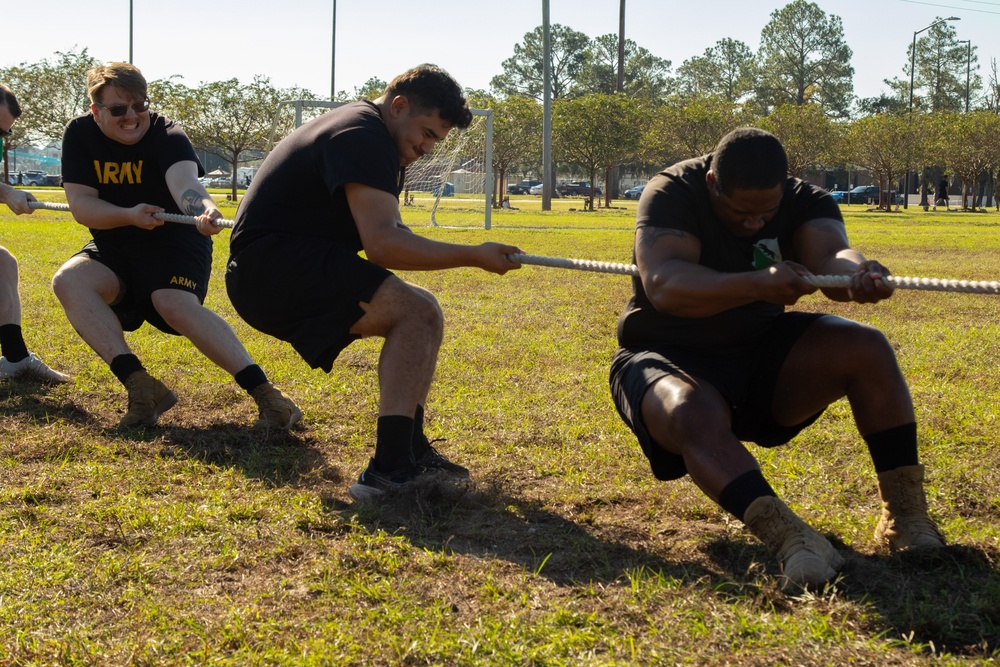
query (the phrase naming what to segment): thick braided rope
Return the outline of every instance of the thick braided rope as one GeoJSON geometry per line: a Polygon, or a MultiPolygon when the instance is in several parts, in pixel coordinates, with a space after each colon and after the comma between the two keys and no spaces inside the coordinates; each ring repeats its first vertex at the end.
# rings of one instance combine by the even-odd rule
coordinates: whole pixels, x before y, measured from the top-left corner
{"type": "MultiPolygon", "coordinates": [[[[904,289],[989,294],[1000,294],[1000,281],[975,281],[929,278],[886,276],[884,280],[896,289],[904,289]]],[[[525,254],[513,254],[508,257],[513,261],[523,264],[634,276],[639,275],[636,265],[587,260],[549,257],[525,254]]],[[[847,287],[850,283],[851,276],[811,276],[806,279],[817,287],[847,287]]],[[[195,217],[168,213],[157,213],[152,216],[165,221],[189,224],[195,224],[195,217]]],[[[45,202],[28,202],[32,208],[60,211],[70,211],[68,204],[45,202]]],[[[234,226],[234,221],[221,219],[216,221],[216,225],[230,228],[234,226]]]]}
{"type": "MultiPolygon", "coordinates": [[[[196,217],[169,213],[154,213],[153,217],[162,221],[196,225],[196,217]]],[[[30,208],[59,211],[71,211],[68,204],[48,202],[29,202],[30,208]]],[[[231,228],[235,225],[234,221],[225,219],[220,219],[215,221],[216,226],[231,228]]]]}
{"type": "MultiPolygon", "coordinates": [[[[990,294],[1000,294],[1000,281],[976,281],[930,278],[887,276],[883,279],[894,288],[905,289],[990,294]]],[[[596,272],[638,276],[638,268],[634,265],[585,260],[548,257],[524,254],[513,254],[508,257],[513,261],[525,264],[596,272]]],[[[823,276],[811,276],[806,279],[818,288],[846,287],[850,284],[851,276],[842,276],[827,275],[823,276]]]]}

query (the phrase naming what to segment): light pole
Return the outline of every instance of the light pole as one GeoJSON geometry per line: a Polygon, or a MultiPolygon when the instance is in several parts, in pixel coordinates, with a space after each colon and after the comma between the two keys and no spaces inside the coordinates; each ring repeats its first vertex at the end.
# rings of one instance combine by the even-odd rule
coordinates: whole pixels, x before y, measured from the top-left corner
{"type": "Polygon", "coordinates": [[[971,40],[959,40],[958,43],[967,43],[967,76],[965,102],[965,112],[968,113],[969,111],[970,83],[971,61],[971,40]]]}
{"type": "Polygon", "coordinates": [[[132,65],[133,59],[133,0],[129,0],[129,58],[128,62],[132,65]]]}
{"type": "MultiPolygon", "coordinates": [[[[908,118],[912,121],[913,99],[914,81],[915,59],[915,47],[917,35],[943,22],[960,20],[960,17],[952,16],[944,19],[940,19],[925,27],[913,33],[913,39],[911,49],[911,70],[909,96],[908,118]]],[[[904,189],[905,192],[903,205],[905,210],[908,206],[910,177],[910,170],[908,164],[906,173],[904,189]]]]}
{"type": "Polygon", "coordinates": [[[336,0],[333,0],[332,7],[332,13],[333,17],[332,22],[332,34],[331,57],[331,93],[330,98],[332,102],[336,99],[335,80],[335,57],[336,35],[336,0]]]}

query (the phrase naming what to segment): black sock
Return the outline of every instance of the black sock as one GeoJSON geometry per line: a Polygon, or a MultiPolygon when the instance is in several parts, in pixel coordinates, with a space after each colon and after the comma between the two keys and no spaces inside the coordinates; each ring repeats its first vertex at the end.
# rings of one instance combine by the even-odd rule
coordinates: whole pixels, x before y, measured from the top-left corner
{"type": "Polygon", "coordinates": [[[377,435],[375,453],[373,458],[375,467],[385,472],[405,467],[411,467],[415,465],[411,442],[413,437],[414,423],[413,418],[403,416],[391,415],[379,417],[377,421],[377,435]]]}
{"type": "Polygon", "coordinates": [[[918,464],[917,441],[917,427],[915,421],[875,433],[864,437],[877,473],[889,471],[899,467],[918,464]]]}
{"type": "Polygon", "coordinates": [[[418,405],[415,412],[414,420],[412,444],[412,450],[415,460],[419,460],[422,456],[428,452],[430,448],[430,444],[424,432],[424,411],[423,406],[418,405]]]}
{"type": "Polygon", "coordinates": [[[18,362],[28,357],[29,352],[23,339],[21,326],[16,324],[7,324],[0,327],[0,352],[9,362],[14,363],[18,362]]]}
{"type": "Polygon", "coordinates": [[[134,372],[145,370],[138,358],[134,354],[129,353],[116,356],[109,365],[111,371],[124,386],[128,377],[134,372]]]}
{"type": "Polygon", "coordinates": [[[759,497],[768,496],[776,497],[776,494],[763,476],[761,470],[751,470],[741,475],[726,485],[719,496],[719,505],[725,510],[742,521],[748,507],[759,497]]]}
{"type": "Polygon", "coordinates": [[[257,364],[252,364],[235,374],[234,379],[240,387],[248,393],[250,393],[260,385],[268,382],[267,376],[257,364]]]}

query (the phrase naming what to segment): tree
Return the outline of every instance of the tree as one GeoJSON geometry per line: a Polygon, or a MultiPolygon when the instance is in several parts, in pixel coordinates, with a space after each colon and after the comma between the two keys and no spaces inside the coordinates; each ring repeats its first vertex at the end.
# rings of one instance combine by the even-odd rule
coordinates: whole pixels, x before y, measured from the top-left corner
{"type": "MultiPolygon", "coordinates": [[[[560,100],[553,108],[553,122],[554,148],[562,160],[577,164],[588,171],[592,194],[596,186],[596,176],[598,168],[603,168],[606,173],[613,167],[636,157],[642,133],[639,104],[620,94],[596,93],[577,98],[560,100]]],[[[594,207],[593,197],[588,204],[591,211],[594,207]]]]}
{"type": "Polygon", "coordinates": [[[685,104],[671,103],[658,108],[649,122],[642,144],[642,155],[646,161],[659,166],[665,166],[681,160],[699,156],[712,151],[724,135],[746,121],[738,106],[720,97],[699,97],[685,104]]]}
{"type": "Polygon", "coordinates": [[[974,208],[968,199],[969,192],[977,183],[981,175],[989,172],[1000,163],[1000,150],[996,139],[1000,134],[1000,115],[986,111],[966,113],[940,113],[932,115],[933,139],[937,154],[945,165],[963,180],[963,193],[962,206],[966,209],[974,208]]]}
{"type": "Polygon", "coordinates": [[[914,146],[912,126],[906,118],[889,114],[872,116],[863,117],[851,122],[845,134],[845,141],[847,150],[857,164],[869,170],[877,179],[880,187],[880,196],[879,207],[888,210],[891,203],[886,197],[894,178],[908,166],[914,146]]]}
{"type": "MultiPolygon", "coordinates": [[[[272,86],[268,78],[257,75],[251,84],[242,85],[235,79],[204,84],[192,92],[199,103],[192,105],[182,105],[180,113],[176,119],[182,124],[195,147],[223,159],[232,166],[232,197],[236,198],[238,165],[243,152],[251,149],[262,150],[266,148],[274,114],[280,100],[288,98],[288,91],[280,91],[272,86]]],[[[306,91],[306,99],[316,97],[306,91]]]]}
{"type": "MultiPolygon", "coordinates": [[[[87,92],[86,74],[88,69],[99,63],[85,48],[81,51],[55,52],[55,61],[46,59],[38,63],[22,63],[16,67],[0,70],[0,77],[16,94],[23,113],[22,118],[18,120],[19,134],[26,140],[40,140],[46,143],[60,144],[66,124],[72,119],[89,112],[90,102],[87,92]]],[[[21,137],[14,137],[14,141],[21,141],[21,137]]],[[[16,147],[17,143],[11,142],[11,147],[16,147]]]]}
{"type": "MultiPolygon", "coordinates": [[[[544,92],[543,87],[543,26],[539,26],[525,35],[523,44],[515,44],[513,56],[502,62],[503,73],[491,78],[491,89],[499,96],[517,95],[542,100],[544,92]]],[[[591,41],[587,35],[558,24],[553,24],[550,28],[551,50],[551,83],[553,99],[563,98],[571,94],[577,78],[583,66],[591,41]]]]}
{"type": "Polygon", "coordinates": [[[773,133],[782,143],[788,157],[788,169],[790,174],[800,177],[806,169],[820,164],[835,162],[834,153],[840,135],[837,126],[823,111],[817,104],[798,105],[786,105],[779,107],[759,123],[760,127],[773,133]]]}
{"type": "Polygon", "coordinates": [[[677,70],[677,82],[683,96],[690,97],[709,95],[718,95],[730,102],[738,102],[752,91],[756,72],[756,63],[751,49],[742,41],[726,38],[705,50],[703,55],[694,57],[684,62],[677,70]]]}
{"type": "Polygon", "coordinates": [[[990,74],[988,86],[984,96],[984,108],[1000,115],[1000,76],[998,76],[998,71],[997,60],[991,57],[990,64],[990,74]]]}
{"type": "Polygon", "coordinates": [[[341,102],[350,102],[364,100],[374,100],[381,96],[389,83],[377,77],[371,77],[360,87],[355,87],[352,93],[345,91],[339,91],[336,97],[336,101],[341,102]]]}
{"type": "Polygon", "coordinates": [[[762,31],[759,55],[765,100],[774,105],[789,103],[800,105],[808,103],[819,104],[830,116],[847,117],[853,93],[853,69],[850,64],[852,51],[844,40],[842,22],[839,17],[825,14],[817,4],[803,0],[794,0],[790,4],[772,13],[770,21],[762,31]]]}
{"type": "MultiPolygon", "coordinates": [[[[624,40],[623,92],[629,97],[653,100],[660,100],[667,94],[671,81],[669,74],[671,62],[655,56],[645,48],[638,46],[633,40],[624,40]]],[[[584,93],[615,93],[617,88],[618,36],[614,34],[607,34],[598,37],[592,41],[577,79],[578,88],[584,93]]]]}
{"type": "MultiPolygon", "coordinates": [[[[947,111],[958,112],[964,110],[965,102],[967,65],[971,63],[973,69],[979,69],[975,46],[970,50],[957,40],[955,26],[938,18],[928,32],[917,40],[913,54],[913,109],[928,112],[947,111]]],[[[912,42],[906,50],[905,80],[895,79],[885,82],[897,89],[905,90],[908,104],[912,42]]],[[[981,90],[982,82],[978,73],[969,79],[970,92],[981,90]]]]}
{"type": "Polygon", "coordinates": [[[530,164],[538,160],[541,154],[542,110],[538,103],[528,98],[513,96],[499,101],[491,100],[487,106],[493,110],[493,131],[492,162],[494,173],[497,179],[496,201],[501,202],[504,196],[503,185],[506,181],[507,171],[519,165],[530,164]]]}

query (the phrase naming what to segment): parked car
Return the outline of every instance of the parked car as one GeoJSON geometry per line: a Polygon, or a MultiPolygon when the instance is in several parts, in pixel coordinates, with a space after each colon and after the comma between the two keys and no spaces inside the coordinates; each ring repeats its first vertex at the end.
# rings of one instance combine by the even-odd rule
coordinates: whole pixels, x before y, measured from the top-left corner
{"type": "Polygon", "coordinates": [[[842,202],[847,191],[834,190],[827,193],[832,197],[835,202],[840,203],[842,202]]]}
{"type": "MultiPolygon", "coordinates": [[[[844,194],[844,199],[849,203],[865,203],[869,202],[878,204],[880,200],[879,189],[878,185],[871,185],[869,186],[858,186],[844,194]]],[[[892,204],[902,204],[904,200],[904,196],[892,190],[888,197],[883,189],[882,194],[883,199],[887,200],[892,204]]]]}
{"type": "Polygon", "coordinates": [[[439,196],[447,197],[454,196],[455,192],[455,187],[453,183],[449,182],[445,182],[442,187],[440,184],[434,188],[433,194],[436,196],[441,195],[439,196]]]}
{"type": "Polygon", "coordinates": [[[645,185],[640,185],[628,189],[622,195],[624,199],[639,199],[644,189],[645,185]]]}
{"type": "Polygon", "coordinates": [[[11,185],[18,184],[20,174],[20,184],[26,186],[40,186],[46,184],[46,176],[45,172],[38,170],[26,170],[28,171],[9,172],[8,179],[11,185]]]}
{"type": "MultiPolygon", "coordinates": [[[[568,183],[556,186],[556,190],[564,197],[575,196],[581,196],[588,197],[592,196],[591,191],[591,185],[589,181],[573,181],[568,183]]],[[[602,192],[600,188],[594,188],[594,195],[601,196],[602,192]]]]}
{"type": "MultiPolygon", "coordinates": [[[[530,188],[529,194],[536,195],[541,195],[543,188],[543,183],[539,183],[530,188]]],[[[562,196],[556,188],[552,195],[555,198],[559,198],[562,196]]]]}
{"type": "Polygon", "coordinates": [[[541,181],[530,179],[525,179],[518,182],[520,183],[508,185],[507,190],[508,194],[530,194],[531,188],[541,183],[541,181]]]}

